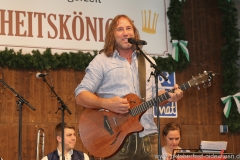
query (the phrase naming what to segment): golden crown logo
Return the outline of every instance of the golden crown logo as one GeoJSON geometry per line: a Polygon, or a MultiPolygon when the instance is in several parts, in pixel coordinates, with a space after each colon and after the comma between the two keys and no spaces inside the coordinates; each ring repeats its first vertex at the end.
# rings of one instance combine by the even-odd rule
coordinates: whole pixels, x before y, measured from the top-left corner
{"type": "Polygon", "coordinates": [[[152,26],[150,26],[151,20],[151,12],[153,11],[149,10],[148,13],[148,20],[147,17],[146,10],[145,10],[143,11],[142,12],[142,31],[150,34],[155,34],[156,32],[156,28],[159,14],[154,13],[154,17],[152,22],[152,26]]]}

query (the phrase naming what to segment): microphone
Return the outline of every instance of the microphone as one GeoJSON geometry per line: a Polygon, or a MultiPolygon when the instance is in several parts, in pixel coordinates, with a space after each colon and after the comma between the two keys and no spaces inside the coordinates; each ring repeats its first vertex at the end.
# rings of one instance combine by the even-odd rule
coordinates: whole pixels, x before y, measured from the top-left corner
{"type": "Polygon", "coordinates": [[[137,40],[133,38],[128,38],[128,42],[132,44],[145,45],[147,45],[147,42],[143,40],[137,40]]]}
{"type": "Polygon", "coordinates": [[[42,77],[43,78],[48,75],[50,74],[46,73],[42,73],[38,72],[36,75],[37,78],[41,78],[42,77]]]}

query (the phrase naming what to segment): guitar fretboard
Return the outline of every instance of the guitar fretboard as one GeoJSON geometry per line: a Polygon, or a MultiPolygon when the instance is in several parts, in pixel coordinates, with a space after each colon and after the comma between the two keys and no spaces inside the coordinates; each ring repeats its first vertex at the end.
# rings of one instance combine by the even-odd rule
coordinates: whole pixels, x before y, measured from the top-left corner
{"type": "MultiPolygon", "coordinates": [[[[143,103],[140,105],[134,108],[130,109],[129,113],[133,116],[135,116],[141,113],[142,113],[156,104],[156,101],[161,102],[162,102],[170,98],[170,95],[167,93],[171,92],[174,92],[174,89],[173,89],[169,91],[164,93],[164,94],[161,95],[156,98],[154,98],[148,101],[143,103]]],[[[190,82],[187,82],[183,84],[178,87],[182,90],[185,90],[191,87],[189,83],[190,82]]]]}

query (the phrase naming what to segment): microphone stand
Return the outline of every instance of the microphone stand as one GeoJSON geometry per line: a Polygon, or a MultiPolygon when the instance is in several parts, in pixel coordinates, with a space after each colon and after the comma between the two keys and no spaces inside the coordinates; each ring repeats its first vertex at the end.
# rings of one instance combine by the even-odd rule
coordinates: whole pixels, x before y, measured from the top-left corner
{"type": "Polygon", "coordinates": [[[136,50],[140,52],[138,53],[141,54],[148,60],[151,65],[151,67],[155,69],[154,73],[150,73],[152,74],[149,76],[154,75],[155,79],[156,93],[156,99],[155,104],[157,108],[157,118],[158,134],[158,155],[160,158],[160,160],[162,160],[162,152],[161,148],[160,135],[160,120],[159,115],[160,117],[159,112],[160,114],[159,107],[159,103],[157,98],[158,96],[158,75],[160,75],[165,79],[163,80],[168,81],[168,79],[157,67],[143,52],[139,47],[137,43],[136,44],[136,50]]]}
{"type": "Polygon", "coordinates": [[[48,85],[51,90],[55,95],[57,98],[58,103],[62,104],[61,105],[61,107],[59,107],[57,111],[60,110],[62,110],[62,160],[65,160],[64,149],[64,112],[66,109],[68,113],[71,114],[72,114],[68,107],[66,106],[68,105],[65,105],[61,98],[60,98],[54,90],[54,87],[51,87],[45,78],[46,77],[42,77],[44,82],[48,85]]]}
{"type": "Polygon", "coordinates": [[[16,102],[18,106],[17,111],[19,111],[19,121],[18,136],[18,160],[22,160],[22,145],[21,147],[22,141],[22,106],[24,103],[28,106],[33,110],[35,111],[35,108],[19,94],[12,88],[2,79],[0,79],[1,83],[11,90],[15,95],[15,96],[19,98],[20,99],[16,101],[16,102]]]}

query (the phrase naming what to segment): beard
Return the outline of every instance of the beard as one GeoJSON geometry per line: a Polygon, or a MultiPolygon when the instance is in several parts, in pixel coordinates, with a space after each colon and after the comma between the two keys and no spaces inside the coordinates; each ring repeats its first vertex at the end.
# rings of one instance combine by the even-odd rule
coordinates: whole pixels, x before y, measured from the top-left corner
{"type": "Polygon", "coordinates": [[[127,50],[132,49],[133,51],[135,47],[133,47],[135,46],[129,43],[116,43],[116,48],[119,49],[123,50],[127,50]]]}

